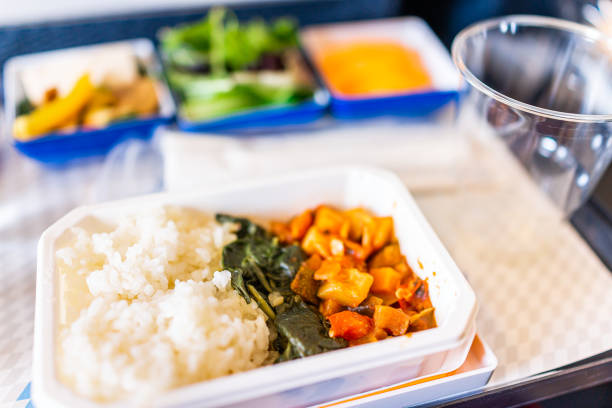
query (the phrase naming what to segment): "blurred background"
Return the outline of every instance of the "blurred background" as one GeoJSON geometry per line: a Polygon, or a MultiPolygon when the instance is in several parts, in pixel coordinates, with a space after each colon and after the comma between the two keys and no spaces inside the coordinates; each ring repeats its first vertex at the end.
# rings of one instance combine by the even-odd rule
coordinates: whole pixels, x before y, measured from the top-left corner
{"type": "Polygon", "coordinates": [[[244,0],[224,2],[201,0],[110,0],[94,3],[75,0],[56,0],[51,2],[40,0],[22,0],[17,8],[10,2],[1,2],[0,10],[0,63],[11,55],[103,41],[110,41],[144,36],[153,39],[159,28],[197,19],[211,6],[223,4],[236,10],[237,15],[242,18],[258,15],[266,18],[290,15],[299,16],[299,24],[307,24],[388,17],[400,15],[414,15],[422,17],[434,30],[447,46],[461,29],[472,23],[486,18],[511,14],[532,14],[559,17],[575,21],[585,21],[584,10],[586,6],[595,4],[596,0],[432,0],[428,1],[364,0],[266,0],[262,1],[244,0]]]}
{"type": "MultiPolygon", "coordinates": [[[[360,20],[409,15],[415,15],[424,19],[449,49],[455,35],[469,24],[488,18],[512,14],[531,14],[556,17],[587,24],[595,24],[604,30],[610,30],[611,6],[609,1],[585,0],[431,0],[426,2],[390,0],[266,0],[262,1],[244,0],[221,2],[202,0],[183,0],[170,2],[166,0],[111,0],[93,3],[76,0],[22,0],[16,8],[12,2],[0,2],[0,65],[12,56],[74,46],[134,38],[146,37],[158,43],[157,33],[161,28],[198,20],[213,6],[224,5],[234,10],[239,19],[244,20],[259,16],[269,19],[285,16],[297,17],[300,26],[330,22],[360,20]]],[[[612,172],[607,171],[595,193],[594,201],[607,212],[612,211],[612,172]]]]}

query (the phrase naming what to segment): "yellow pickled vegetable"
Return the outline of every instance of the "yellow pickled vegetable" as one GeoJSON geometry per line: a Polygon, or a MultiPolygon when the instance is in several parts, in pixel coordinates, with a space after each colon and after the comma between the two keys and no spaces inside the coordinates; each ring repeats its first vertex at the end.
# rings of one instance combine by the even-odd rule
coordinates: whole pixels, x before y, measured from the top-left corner
{"type": "Polygon", "coordinates": [[[95,88],[91,82],[88,75],[83,75],[77,82],[69,94],[64,97],[55,99],[39,107],[29,114],[20,116],[15,120],[14,127],[14,137],[18,140],[23,141],[27,141],[53,130],[63,125],[68,122],[78,114],[93,97],[95,88]]]}

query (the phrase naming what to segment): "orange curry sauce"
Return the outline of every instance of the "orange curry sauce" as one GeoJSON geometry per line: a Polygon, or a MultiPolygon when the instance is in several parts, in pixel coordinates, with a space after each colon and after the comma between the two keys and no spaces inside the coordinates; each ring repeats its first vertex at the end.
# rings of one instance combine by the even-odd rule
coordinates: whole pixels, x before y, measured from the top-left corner
{"type": "Polygon", "coordinates": [[[272,222],[271,229],[283,243],[297,243],[310,257],[302,264],[291,285],[291,289],[309,303],[315,305],[330,324],[329,335],[333,337],[342,337],[352,345],[374,342],[390,336],[396,336],[436,327],[434,312],[429,296],[427,281],[419,278],[413,271],[402,254],[393,230],[393,219],[389,217],[376,217],[364,209],[358,208],[342,211],[323,205],[313,210],[308,210],[291,219],[288,223],[272,222]]]}

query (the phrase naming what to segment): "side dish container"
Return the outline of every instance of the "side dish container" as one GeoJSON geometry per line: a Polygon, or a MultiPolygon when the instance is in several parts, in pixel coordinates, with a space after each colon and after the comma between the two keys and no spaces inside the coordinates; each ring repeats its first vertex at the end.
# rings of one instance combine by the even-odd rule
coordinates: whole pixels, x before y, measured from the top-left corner
{"type": "Polygon", "coordinates": [[[217,118],[201,121],[192,121],[178,114],[177,120],[178,128],[186,132],[235,131],[249,131],[253,130],[262,131],[269,129],[276,129],[280,127],[290,127],[310,123],[322,118],[329,102],[328,92],[320,88],[315,91],[314,96],[308,100],[293,105],[273,106],[265,106],[254,108],[217,118]]]}
{"type": "MultiPolygon", "coordinates": [[[[314,170],[234,185],[221,189],[185,194],[161,194],[78,208],[63,217],[43,233],[38,246],[37,281],[33,377],[32,389],[35,405],[47,407],[98,407],[103,406],[80,398],[59,382],[55,368],[55,344],[58,315],[58,276],[55,269],[55,251],[72,226],[79,225],[87,229],[103,224],[114,224],[118,217],[142,212],[152,208],[169,205],[189,207],[212,213],[219,211],[256,217],[260,219],[285,219],[307,208],[326,203],[340,208],[363,207],[379,215],[389,215],[394,218],[395,232],[402,250],[411,266],[420,277],[428,280],[431,298],[439,327],[378,342],[295,360],[191,385],[167,392],[154,399],[153,405],[159,407],[197,406],[260,405],[289,407],[316,404],[419,377],[457,369],[465,360],[475,334],[475,317],[477,306],[474,292],[433,231],[399,178],[385,170],[357,167],[314,170]]],[[[102,405],[106,407],[125,406],[118,403],[102,405]]]]}
{"type": "Polygon", "coordinates": [[[398,18],[320,25],[308,27],[300,31],[300,40],[307,55],[330,91],[331,97],[330,105],[333,116],[344,119],[357,119],[385,115],[396,115],[413,117],[426,116],[446,104],[458,98],[461,80],[446,49],[428,25],[419,17],[403,17],[398,18]],[[338,44],[349,43],[357,41],[388,41],[402,45],[414,50],[418,53],[425,68],[431,78],[432,89],[404,92],[398,92],[374,96],[346,95],[335,91],[323,73],[317,61],[327,48],[338,44]]]}
{"type": "Polygon", "coordinates": [[[149,139],[159,125],[170,122],[175,115],[175,105],[162,74],[161,65],[152,42],[147,39],[135,39],[124,41],[92,45],[39,53],[17,56],[10,59],[4,65],[3,79],[5,111],[5,123],[8,133],[12,135],[13,124],[17,114],[17,106],[24,96],[24,92],[20,77],[22,70],[26,67],[38,64],[48,59],[77,58],[82,52],[90,52],[98,47],[126,44],[132,48],[139,65],[144,72],[155,80],[159,108],[157,114],[148,117],[129,119],[111,124],[100,129],[88,129],[80,128],[67,132],[52,132],[27,142],[14,139],[14,146],[23,154],[39,161],[49,164],[60,164],[78,158],[102,155],[106,153],[116,144],[127,138],[149,139]]]}

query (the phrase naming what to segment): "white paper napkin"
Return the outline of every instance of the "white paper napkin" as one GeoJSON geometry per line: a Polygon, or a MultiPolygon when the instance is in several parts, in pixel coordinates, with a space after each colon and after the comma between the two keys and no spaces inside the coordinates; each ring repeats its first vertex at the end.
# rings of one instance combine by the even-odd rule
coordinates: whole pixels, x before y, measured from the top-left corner
{"type": "Polygon", "coordinates": [[[278,174],[283,172],[329,165],[342,165],[355,164],[380,166],[397,172],[412,190],[454,189],[458,184],[491,182],[491,173],[473,172],[470,165],[474,158],[475,151],[470,141],[448,126],[420,123],[389,119],[383,119],[349,124],[332,124],[316,131],[307,131],[275,134],[267,136],[247,136],[233,137],[208,134],[194,134],[165,130],[161,136],[161,143],[164,162],[165,188],[170,191],[189,191],[200,188],[207,188],[256,177],[278,174]]]}

